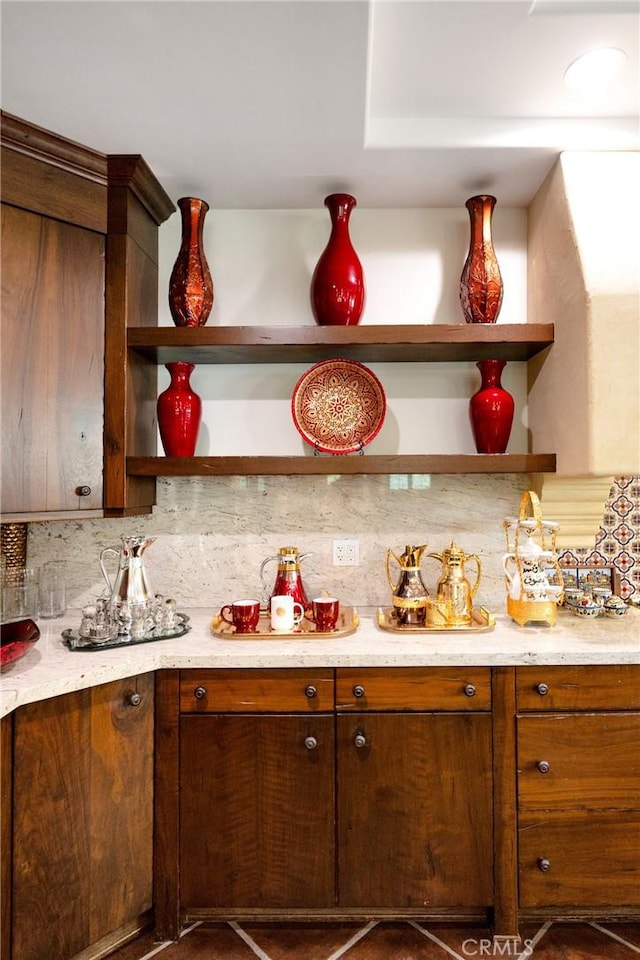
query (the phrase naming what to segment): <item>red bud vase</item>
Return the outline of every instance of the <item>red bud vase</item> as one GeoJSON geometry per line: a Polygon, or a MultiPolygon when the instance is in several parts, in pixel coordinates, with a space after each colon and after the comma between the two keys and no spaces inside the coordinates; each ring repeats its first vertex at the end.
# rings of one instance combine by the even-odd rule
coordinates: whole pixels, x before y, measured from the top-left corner
{"type": "Polygon", "coordinates": [[[477,453],[495,454],[504,453],[507,447],[512,427],[514,412],[514,400],[510,393],[501,387],[500,376],[507,362],[502,360],[481,360],[476,365],[481,372],[482,380],[481,387],[470,399],[469,411],[477,453]]]}
{"type": "Polygon", "coordinates": [[[503,283],[492,240],[492,215],[497,198],[487,195],[480,195],[469,198],[465,205],[470,215],[470,247],[460,280],[460,299],[466,323],[495,323],[501,307],[503,295],[503,283]]]}
{"type": "Polygon", "coordinates": [[[358,325],[365,303],[365,286],[362,265],[352,245],[349,234],[349,220],[352,209],[356,206],[355,198],[347,194],[333,194],[326,197],[324,202],[330,213],[332,226],[329,241],[315,268],[311,283],[311,304],[316,323],[320,325],[358,325]]]}
{"type": "Polygon", "coordinates": [[[158,422],[162,442],[166,456],[190,457],[194,455],[201,418],[201,399],[190,387],[190,376],[194,368],[193,364],[185,362],[172,362],[165,365],[172,379],[169,387],[158,396],[157,405],[158,422]]]}
{"type": "Polygon", "coordinates": [[[193,327],[202,326],[206,323],[212,308],[214,297],[213,284],[203,245],[203,230],[205,217],[209,207],[205,201],[195,198],[184,197],[178,200],[182,221],[182,239],[180,249],[170,277],[169,286],[169,305],[174,324],[179,327],[193,327]]]}

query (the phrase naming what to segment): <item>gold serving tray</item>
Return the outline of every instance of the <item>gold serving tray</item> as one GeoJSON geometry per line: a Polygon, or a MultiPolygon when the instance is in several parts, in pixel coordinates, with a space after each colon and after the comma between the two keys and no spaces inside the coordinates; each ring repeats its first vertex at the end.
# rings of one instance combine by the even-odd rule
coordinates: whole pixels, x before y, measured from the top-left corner
{"type": "Polygon", "coordinates": [[[280,633],[271,630],[269,612],[261,611],[260,618],[257,631],[252,633],[238,633],[232,625],[223,620],[219,614],[215,615],[212,620],[211,627],[213,635],[219,638],[229,640],[233,639],[244,640],[271,640],[294,639],[298,640],[335,639],[353,634],[357,630],[359,623],[359,618],[355,608],[348,606],[341,606],[336,628],[332,631],[317,631],[314,623],[304,618],[291,633],[280,633]]]}
{"type": "Polygon", "coordinates": [[[378,608],[377,620],[379,628],[388,632],[399,634],[411,633],[422,634],[445,633],[475,633],[491,631],[495,626],[495,618],[485,607],[473,608],[472,613],[472,623],[468,625],[454,625],[450,626],[440,625],[430,625],[420,626],[412,624],[408,625],[399,624],[395,615],[394,607],[378,608]]]}

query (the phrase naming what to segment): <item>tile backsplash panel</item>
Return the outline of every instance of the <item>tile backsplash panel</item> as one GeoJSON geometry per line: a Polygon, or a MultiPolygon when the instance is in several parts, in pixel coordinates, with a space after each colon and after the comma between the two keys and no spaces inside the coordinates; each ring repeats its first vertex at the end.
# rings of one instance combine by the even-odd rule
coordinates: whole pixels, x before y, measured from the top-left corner
{"type": "MultiPolygon", "coordinates": [[[[29,525],[28,556],[30,567],[54,558],[66,561],[69,606],[77,609],[101,593],[105,585],[98,562],[101,549],[119,545],[122,535],[140,534],[157,537],[144,556],[153,591],[176,598],[180,607],[210,608],[213,612],[230,599],[262,595],[259,571],[262,560],[287,544],[314,555],[302,561],[303,580],[309,596],[327,589],[349,604],[371,606],[391,603],[385,568],[387,549],[401,554],[406,544],[428,544],[428,550],[439,553],[454,539],[467,553],[479,555],[483,569],[477,601],[500,613],[505,607],[501,559],[505,550],[503,517],[517,513],[522,492],[527,486],[526,475],[429,475],[282,477],[159,478],[158,502],[151,516],[125,519],[35,523],[29,525]],[[333,567],[332,556],[333,539],[357,539],[361,548],[358,567],[333,567]]],[[[434,559],[423,561],[423,577],[430,592],[434,590],[441,565],[434,559]]],[[[275,562],[267,567],[265,580],[270,592],[275,576],[275,562]]]]}

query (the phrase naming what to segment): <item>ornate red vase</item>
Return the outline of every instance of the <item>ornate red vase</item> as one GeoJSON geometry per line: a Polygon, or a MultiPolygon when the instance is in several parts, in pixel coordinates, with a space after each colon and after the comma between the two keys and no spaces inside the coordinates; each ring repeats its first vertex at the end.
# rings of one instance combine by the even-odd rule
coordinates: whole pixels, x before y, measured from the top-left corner
{"type": "Polygon", "coordinates": [[[460,286],[460,299],[466,323],[495,323],[501,307],[503,295],[503,283],[492,240],[492,217],[496,198],[489,195],[480,195],[469,198],[465,205],[470,215],[470,247],[461,277],[460,286]]]}
{"type": "Polygon", "coordinates": [[[315,268],[311,283],[311,305],[317,325],[358,325],[365,304],[365,286],[362,265],[352,245],[349,234],[349,220],[352,209],[356,206],[355,198],[347,194],[333,194],[326,197],[324,202],[330,213],[332,226],[329,241],[315,268]]]}
{"type": "Polygon", "coordinates": [[[193,327],[205,325],[212,308],[214,297],[213,283],[204,251],[203,240],[204,219],[210,207],[205,201],[196,198],[184,197],[178,200],[182,221],[182,236],[180,249],[170,277],[169,286],[169,305],[174,324],[179,327],[193,327]]]}
{"type": "Polygon", "coordinates": [[[481,372],[482,380],[480,389],[471,397],[469,407],[470,418],[477,452],[491,454],[504,453],[507,447],[512,427],[514,412],[514,400],[510,393],[502,388],[500,378],[507,361],[499,360],[481,360],[476,365],[481,372]]]}
{"type": "Polygon", "coordinates": [[[191,389],[190,376],[194,368],[193,364],[185,362],[172,362],[165,365],[172,379],[169,387],[158,396],[157,405],[158,423],[162,442],[166,456],[193,457],[195,450],[201,418],[201,398],[191,389]]]}

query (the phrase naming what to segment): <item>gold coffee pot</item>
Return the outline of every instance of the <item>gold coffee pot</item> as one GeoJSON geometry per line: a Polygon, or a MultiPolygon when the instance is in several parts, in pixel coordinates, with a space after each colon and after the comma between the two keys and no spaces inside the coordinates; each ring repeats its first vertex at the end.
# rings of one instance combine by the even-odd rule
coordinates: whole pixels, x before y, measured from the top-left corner
{"type": "Polygon", "coordinates": [[[387,552],[386,561],[387,578],[393,594],[392,600],[396,617],[399,623],[425,625],[427,609],[430,601],[428,591],[422,579],[420,568],[421,558],[428,545],[424,544],[420,546],[407,545],[403,554],[398,557],[390,548],[387,552]],[[400,577],[395,585],[391,577],[390,564],[391,559],[395,560],[400,568],[400,577]]]}
{"type": "Polygon", "coordinates": [[[473,600],[477,592],[480,580],[481,564],[477,555],[468,555],[452,541],[450,546],[441,553],[429,553],[429,557],[439,560],[442,565],[442,574],[437,584],[435,601],[439,615],[448,626],[458,626],[469,625],[472,621],[473,600]],[[474,561],[476,568],[475,583],[471,586],[465,575],[465,563],[474,561]]]}

